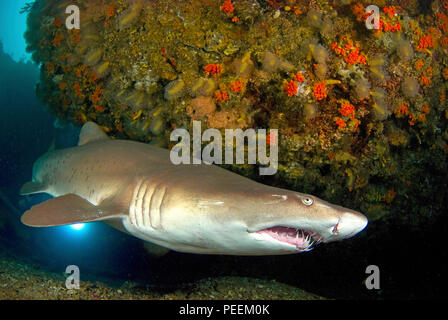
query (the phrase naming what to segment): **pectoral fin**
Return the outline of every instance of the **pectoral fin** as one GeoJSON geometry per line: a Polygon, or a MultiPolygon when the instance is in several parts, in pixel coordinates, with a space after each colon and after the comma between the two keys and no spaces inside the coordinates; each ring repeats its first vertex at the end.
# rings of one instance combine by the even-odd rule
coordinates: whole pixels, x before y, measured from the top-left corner
{"type": "Polygon", "coordinates": [[[121,218],[126,217],[121,207],[112,205],[113,201],[109,200],[103,201],[104,205],[95,206],[86,200],[74,194],[69,194],[48,200],[33,207],[24,214],[21,219],[23,224],[34,227],[45,227],[67,225],[78,223],[82,223],[109,220],[107,219],[121,218]]]}

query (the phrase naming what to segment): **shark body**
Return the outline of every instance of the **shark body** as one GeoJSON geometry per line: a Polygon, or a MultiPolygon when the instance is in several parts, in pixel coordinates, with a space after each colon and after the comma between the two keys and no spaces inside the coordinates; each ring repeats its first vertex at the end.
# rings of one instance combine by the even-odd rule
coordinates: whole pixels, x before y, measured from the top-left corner
{"type": "Polygon", "coordinates": [[[175,165],[171,163],[168,150],[137,142],[125,140],[111,140],[96,124],[89,122],[82,128],[78,146],[71,148],[49,152],[40,157],[34,164],[32,181],[25,184],[21,190],[21,195],[44,192],[55,197],[33,207],[22,216],[22,222],[28,226],[43,227],[102,221],[141,239],[163,247],[182,252],[209,254],[255,255],[269,255],[295,253],[310,250],[315,243],[335,241],[350,237],[361,231],[367,224],[367,219],[361,213],[328,203],[314,196],[264,185],[213,165],[175,165]]]}

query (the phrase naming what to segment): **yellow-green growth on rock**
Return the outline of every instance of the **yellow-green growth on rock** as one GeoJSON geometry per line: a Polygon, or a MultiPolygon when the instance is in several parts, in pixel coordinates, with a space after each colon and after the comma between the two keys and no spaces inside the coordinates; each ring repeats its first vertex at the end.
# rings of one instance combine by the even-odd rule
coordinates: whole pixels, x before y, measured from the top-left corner
{"type": "Polygon", "coordinates": [[[103,50],[100,48],[93,48],[87,53],[84,59],[84,63],[89,66],[93,66],[97,64],[101,59],[103,54],[103,50]]]}
{"type": "Polygon", "coordinates": [[[165,88],[164,96],[166,100],[169,100],[177,98],[181,96],[183,92],[185,85],[184,81],[181,79],[177,80],[175,80],[169,83],[165,88]]]}

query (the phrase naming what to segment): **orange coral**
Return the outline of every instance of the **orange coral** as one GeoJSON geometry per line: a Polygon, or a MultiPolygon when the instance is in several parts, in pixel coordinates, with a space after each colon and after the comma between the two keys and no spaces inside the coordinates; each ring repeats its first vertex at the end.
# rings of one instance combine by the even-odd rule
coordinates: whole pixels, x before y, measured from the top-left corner
{"type": "Polygon", "coordinates": [[[346,128],[346,123],[344,119],[340,118],[336,118],[335,121],[338,126],[338,130],[342,130],[342,129],[346,128]]]}
{"type": "Polygon", "coordinates": [[[345,48],[344,50],[343,48],[339,46],[337,42],[333,42],[331,46],[332,46],[332,48],[337,55],[340,55],[345,56],[346,54],[345,48]]]}
{"type": "Polygon", "coordinates": [[[79,42],[81,40],[81,36],[78,29],[74,29],[72,30],[73,36],[73,41],[75,42],[79,42]]]}
{"type": "Polygon", "coordinates": [[[113,5],[112,5],[109,7],[108,8],[106,11],[106,15],[107,17],[111,17],[115,14],[116,6],[114,3],[113,5]]]}
{"type": "Polygon", "coordinates": [[[290,80],[290,82],[286,83],[284,87],[285,90],[287,95],[290,97],[291,97],[297,94],[298,87],[297,83],[293,80],[290,80]]]}
{"type": "Polygon", "coordinates": [[[315,98],[320,101],[321,100],[325,99],[327,96],[327,94],[325,84],[324,82],[318,82],[314,87],[313,93],[315,98]]]}
{"type": "Polygon", "coordinates": [[[424,122],[426,119],[426,114],[420,114],[418,118],[419,123],[420,122],[424,122]]]}
{"type": "Polygon", "coordinates": [[[229,99],[229,97],[227,93],[228,92],[223,91],[219,91],[219,90],[215,92],[215,99],[218,101],[225,101],[229,99]]]}
{"type": "Polygon", "coordinates": [[[415,68],[418,70],[422,70],[420,69],[422,68],[424,64],[422,60],[420,59],[418,59],[415,64],[415,68]]]}
{"type": "Polygon", "coordinates": [[[57,16],[54,20],[54,25],[58,28],[60,28],[62,25],[63,23],[57,16]]]}
{"type": "Polygon", "coordinates": [[[418,48],[419,50],[423,50],[422,51],[433,47],[433,40],[431,35],[426,35],[428,36],[422,36],[419,41],[418,48]]]}
{"type": "Polygon", "coordinates": [[[243,89],[243,85],[241,81],[235,81],[231,82],[231,84],[230,89],[235,92],[238,93],[240,93],[242,90],[243,89]]]}
{"type": "Polygon", "coordinates": [[[350,6],[351,10],[355,16],[356,16],[358,21],[365,21],[369,14],[365,12],[365,7],[360,3],[355,3],[350,6]]]}
{"type": "Polygon", "coordinates": [[[431,82],[431,79],[423,75],[419,78],[419,81],[421,85],[429,86],[431,82]]]}
{"type": "Polygon", "coordinates": [[[395,15],[399,14],[398,13],[397,9],[401,9],[400,7],[396,6],[387,6],[383,8],[383,10],[388,16],[391,20],[395,15]]]}
{"type": "Polygon", "coordinates": [[[300,83],[305,81],[305,80],[302,73],[301,72],[297,72],[294,78],[300,83]]]}
{"type": "Polygon", "coordinates": [[[358,63],[364,64],[366,63],[366,59],[365,56],[359,53],[359,48],[356,47],[355,50],[351,51],[345,58],[344,60],[349,64],[354,64],[360,62],[358,63]]]}
{"type": "Polygon", "coordinates": [[[225,0],[221,6],[220,5],[220,10],[227,14],[230,14],[234,12],[234,7],[231,0],[225,0]]]}
{"type": "Polygon", "coordinates": [[[353,119],[354,122],[353,131],[356,131],[358,129],[360,122],[358,119],[353,119]]]}
{"type": "Polygon", "coordinates": [[[74,88],[76,97],[83,99],[86,97],[82,94],[82,92],[81,87],[79,83],[80,82],[75,82],[74,84],[74,88]]]}
{"type": "Polygon", "coordinates": [[[93,95],[92,93],[91,100],[93,104],[98,104],[98,103],[101,99],[101,97],[103,93],[103,92],[100,87],[97,87],[94,93],[93,95]]]}
{"type": "Polygon", "coordinates": [[[207,76],[211,74],[211,75],[215,75],[219,74],[222,70],[222,66],[218,64],[208,64],[210,65],[206,65],[204,68],[207,76]]]}
{"type": "Polygon", "coordinates": [[[351,104],[348,102],[343,102],[339,111],[342,116],[349,117],[352,119],[354,119],[355,111],[355,107],[351,104]]]}
{"type": "Polygon", "coordinates": [[[413,114],[409,114],[408,118],[408,122],[410,126],[413,126],[415,123],[417,119],[415,115],[413,114]]]}
{"type": "Polygon", "coordinates": [[[408,114],[408,106],[407,102],[404,102],[403,104],[398,107],[396,112],[398,117],[400,117],[408,114]]]}
{"type": "Polygon", "coordinates": [[[359,47],[353,44],[353,42],[346,37],[342,37],[342,43],[340,44],[336,43],[338,42],[333,42],[331,46],[333,50],[337,55],[342,56],[343,56],[347,64],[356,64],[354,63],[366,64],[366,59],[365,55],[361,53],[359,47]]]}
{"type": "Polygon", "coordinates": [[[397,32],[402,30],[402,27],[400,23],[398,22],[397,22],[394,24],[388,23],[390,22],[385,22],[384,20],[380,19],[380,27],[379,31],[390,32],[397,32]]]}

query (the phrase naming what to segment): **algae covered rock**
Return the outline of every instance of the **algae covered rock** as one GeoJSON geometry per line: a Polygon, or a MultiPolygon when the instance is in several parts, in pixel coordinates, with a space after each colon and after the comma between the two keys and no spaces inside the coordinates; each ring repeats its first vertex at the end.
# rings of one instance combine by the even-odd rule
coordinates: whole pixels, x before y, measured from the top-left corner
{"type": "MultiPolygon", "coordinates": [[[[447,197],[448,109],[446,99],[448,72],[448,6],[446,1],[436,0],[424,8],[416,1],[377,1],[381,14],[379,31],[365,28],[366,7],[374,1],[287,0],[283,1],[253,0],[186,0],[110,0],[94,1],[80,0],[60,1],[38,0],[30,7],[26,38],[35,62],[42,66],[38,95],[56,116],[80,124],[94,120],[111,136],[155,143],[170,148],[169,134],[175,127],[191,129],[193,120],[201,120],[204,128],[268,128],[279,129],[279,169],[275,177],[275,184],[322,196],[331,201],[362,210],[372,219],[395,219],[414,225],[432,218],[443,211],[443,199],[447,197]],[[72,3],[80,7],[81,29],[67,30],[65,8],[72,3]]],[[[250,176],[255,171],[235,167],[237,171],[250,176]]]]}

